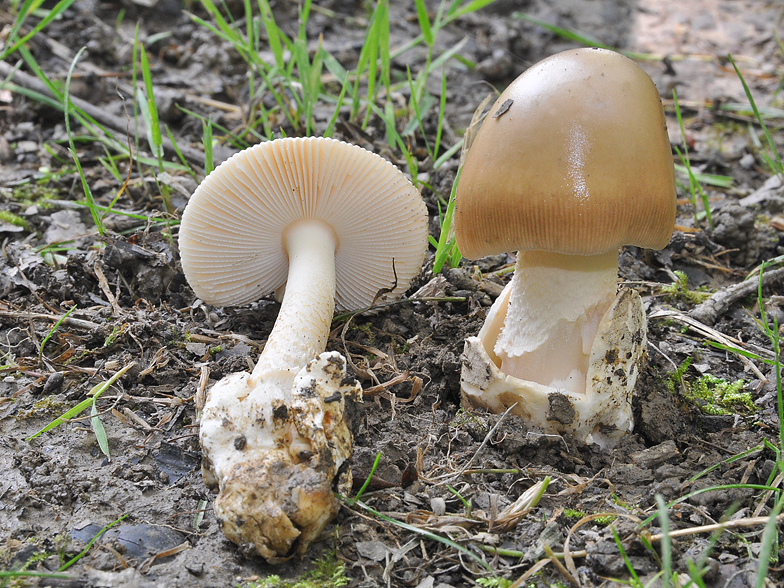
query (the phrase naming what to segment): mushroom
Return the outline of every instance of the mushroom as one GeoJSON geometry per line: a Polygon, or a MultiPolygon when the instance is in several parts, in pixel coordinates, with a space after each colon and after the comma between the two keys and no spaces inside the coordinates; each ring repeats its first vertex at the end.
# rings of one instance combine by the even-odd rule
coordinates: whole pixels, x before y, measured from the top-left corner
{"type": "Polygon", "coordinates": [[[668,244],[675,222],[675,191],[673,162],[661,100],[652,79],[631,60],[613,51],[593,48],[563,51],[526,70],[496,100],[468,152],[456,193],[455,231],[459,251],[469,259],[518,250],[514,277],[492,307],[478,336],[467,340],[461,387],[464,402],[500,412],[511,406],[531,424],[551,433],[571,432],[580,440],[610,445],[632,428],[631,398],[640,363],[645,356],[647,328],[639,294],[624,289],[616,296],[619,247],[626,245],[660,249],[668,244]]]}
{"type": "Polygon", "coordinates": [[[247,545],[271,562],[280,562],[294,552],[294,542],[302,553],[338,512],[332,482],[344,493],[351,488],[351,475],[346,463],[352,451],[352,438],[345,419],[345,398],[361,399],[361,388],[353,378],[346,378],[346,360],[337,352],[324,353],[335,307],[352,310],[370,305],[382,289],[394,296],[402,292],[420,271],[427,245],[427,211],[419,193],[395,166],[365,149],[328,138],[285,138],[256,145],[232,156],[213,171],[198,187],[184,210],[179,239],[183,270],[197,297],[213,305],[243,305],[275,291],[284,293],[278,317],[253,371],[230,374],[209,390],[200,423],[200,441],[204,457],[202,469],[206,484],[219,490],[214,509],[225,535],[237,544],[247,545]]]}

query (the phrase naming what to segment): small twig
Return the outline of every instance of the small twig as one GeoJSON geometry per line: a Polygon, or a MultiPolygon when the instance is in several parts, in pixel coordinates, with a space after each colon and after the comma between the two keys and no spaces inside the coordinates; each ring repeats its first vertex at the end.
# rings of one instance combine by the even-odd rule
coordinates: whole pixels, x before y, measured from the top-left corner
{"type": "Polygon", "coordinates": [[[447,475],[447,479],[442,481],[434,485],[440,485],[448,483],[454,479],[461,477],[470,466],[497,430],[505,418],[517,404],[516,402],[506,410],[500,417],[494,426],[489,431],[476,451],[459,472],[447,475]]]}
{"type": "Polygon", "coordinates": [[[143,419],[137,415],[131,410],[127,407],[124,407],[122,413],[125,416],[147,431],[151,431],[155,428],[143,419]]]}
{"type": "Polygon", "coordinates": [[[547,543],[543,543],[542,546],[549,559],[553,564],[561,573],[573,586],[580,587],[580,584],[577,580],[558,559],[552,549],[547,543]]]}
{"type": "Polygon", "coordinates": [[[207,365],[202,365],[200,369],[200,377],[194,400],[195,407],[198,415],[203,410],[206,400],[206,389],[209,381],[210,369],[207,365]]]}
{"type": "Polygon", "coordinates": [[[360,309],[335,315],[333,322],[347,319],[347,318],[362,314],[371,310],[375,310],[402,304],[421,302],[465,302],[467,297],[424,297],[420,298],[408,298],[389,301],[373,305],[360,309]]]}
{"type": "MultiPolygon", "coordinates": [[[[713,340],[726,347],[734,347],[743,348],[744,344],[738,340],[722,333],[705,324],[691,316],[691,313],[687,315],[675,310],[659,310],[650,314],[648,318],[670,318],[678,321],[690,327],[697,332],[713,340]]],[[[767,377],[763,374],[750,359],[742,355],[737,356],[744,364],[751,371],[762,381],[767,381],[767,377]]]]}
{"type": "Polygon", "coordinates": [[[519,588],[523,586],[527,583],[528,579],[537,573],[542,569],[549,563],[553,561],[552,559],[542,559],[534,565],[521,576],[512,584],[508,588],[519,588]]]}
{"type": "MultiPolygon", "coordinates": [[[[766,525],[771,518],[767,516],[758,517],[734,520],[713,524],[672,531],[668,533],[669,538],[674,538],[723,530],[759,526],[766,525]]],[[[659,541],[665,536],[662,534],[648,536],[650,542],[659,541]]],[[[780,514],[776,519],[777,524],[784,522],[784,514],[780,514]]]]}
{"type": "Polygon", "coordinates": [[[120,315],[122,311],[116,299],[109,286],[108,280],[102,270],[100,263],[96,262],[93,267],[96,276],[98,280],[99,286],[106,297],[111,306],[115,316],[120,315]]]}
{"type": "MultiPolygon", "coordinates": [[[[712,325],[736,302],[757,292],[760,282],[756,279],[750,279],[745,281],[729,286],[718,291],[705,301],[694,308],[688,313],[689,317],[707,325],[712,325]]],[[[770,287],[784,282],[784,268],[763,273],[762,279],[762,287],[770,287]]]]}
{"type": "Polygon", "coordinates": [[[143,574],[147,573],[147,572],[154,562],[158,559],[172,556],[183,551],[191,548],[190,542],[186,541],[185,542],[176,547],[155,554],[150,557],[140,566],[139,571],[143,574]]]}
{"type": "Polygon", "coordinates": [[[64,324],[88,330],[100,330],[102,325],[89,321],[68,316],[40,313],[21,312],[11,311],[0,311],[0,317],[4,318],[17,319],[50,320],[55,322],[60,321],[64,324]]]}

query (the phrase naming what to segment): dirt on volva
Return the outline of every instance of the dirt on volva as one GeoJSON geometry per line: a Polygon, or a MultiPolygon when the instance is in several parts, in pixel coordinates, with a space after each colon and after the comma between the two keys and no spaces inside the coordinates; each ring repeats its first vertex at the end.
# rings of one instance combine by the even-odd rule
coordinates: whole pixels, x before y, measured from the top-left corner
{"type": "MultiPolygon", "coordinates": [[[[580,586],[613,585],[608,579],[630,577],[611,532],[616,529],[631,564],[644,582],[662,569],[655,551],[644,548],[636,523],[656,512],[656,495],[668,501],[714,485],[726,488],[694,495],[668,511],[671,530],[769,514],[772,502],[763,491],[725,486],[769,483],[774,468],[778,429],[775,374],[769,365],[705,343],[709,340],[770,357],[771,342],[761,330],[756,287],[699,321],[689,317],[703,292],[726,292],[762,262],[784,254],[784,190],[759,154],[764,135],[746,113],[720,107],[748,101],[726,55],[732,53],[760,106],[777,106],[783,59],[774,34],[783,12],[776,3],[660,0],[500,0],[439,30],[436,55],[465,39],[459,56],[443,66],[447,89],[443,146],[456,144],[484,96],[502,88],[534,62],[576,44],[512,14],[518,11],[650,58],[639,62],[661,89],[672,145],[687,145],[694,170],[732,178],[728,188],[705,185],[714,227],[695,217],[684,176],[679,176],[678,229],[663,252],[624,248],[619,259],[621,280],[641,293],[649,319],[648,359],[634,396],[636,429],[613,451],[528,429],[519,419],[460,409],[459,382],[464,339],[477,333],[492,302],[510,277],[513,254],[466,262],[433,276],[433,249],[407,295],[424,288],[429,296],[459,300],[395,304],[335,322],[327,349],[341,352],[367,392],[357,412],[352,470],[355,483],[364,483],[378,454],[381,460],[362,499],[376,511],[451,539],[485,560],[498,577],[513,580],[568,542],[580,586]],[[494,525],[496,515],[545,476],[551,481],[538,506],[508,526],[494,525]],[[694,391],[719,388],[734,390],[740,400],[717,407],[694,391]],[[686,129],[683,137],[673,110],[672,89],[677,89],[686,129]],[[582,519],[601,512],[619,515],[613,518],[582,519]]],[[[200,387],[253,365],[280,308],[272,297],[238,308],[211,307],[197,300],[184,278],[177,248],[177,228],[145,221],[163,209],[154,176],[135,167],[115,207],[138,216],[108,215],[102,238],[87,208],[73,204],[85,196],[69,154],[62,112],[7,88],[0,91],[0,209],[25,221],[0,220],[0,569],[55,572],[107,525],[124,516],[59,578],[15,578],[19,586],[250,586],[271,574],[296,579],[321,559],[342,563],[349,586],[464,587],[492,577],[486,568],[456,549],[347,505],[306,555],[274,567],[229,542],[219,530],[201,474],[195,396],[200,387]],[[112,458],[102,454],[88,411],[29,441],[43,426],[86,399],[89,391],[129,364],[134,365],[95,402],[112,458]]],[[[133,132],[133,99],[127,92],[135,26],[148,49],[161,119],[184,148],[201,151],[203,122],[184,110],[211,118],[216,128],[239,129],[248,99],[247,66],[232,46],[184,14],[178,0],[78,0],[27,45],[47,76],[62,83],[79,48],[87,47],[74,71],[71,92],[133,132]]],[[[710,548],[705,586],[750,587],[755,581],[762,525],[684,536],[672,540],[673,569],[683,573],[710,548]]],[[[364,2],[323,0],[308,21],[308,39],[317,40],[348,69],[355,68],[372,5],[364,2]]],[[[431,235],[438,237],[439,197],[448,197],[458,165],[458,154],[434,171],[419,131],[411,137],[431,218],[431,235]]],[[[129,164],[118,158],[119,179],[100,161],[109,155],[97,142],[74,143],[93,196],[105,206],[120,192],[129,164]]],[[[341,112],[334,136],[377,152],[408,172],[404,158],[389,148],[382,120],[372,115],[366,127],[341,112]]],[[[390,8],[391,46],[400,46],[419,34],[414,2],[392,2],[390,8]]],[[[767,320],[784,322],[784,286],[773,273],[762,291],[767,320]]],[[[398,79],[424,66],[425,48],[420,45],[394,58],[392,68],[398,79]]],[[[187,173],[166,177],[178,214],[197,184],[187,173]]],[[[293,37],[298,27],[295,2],[271,2],[277,23],[293,37]]],[[[525,585],[568,585],[568,578],[549,562],[525,585]]],[[[324,131],[332,109],[316,109],[314,135],[324,131]]],[[[431,142],[437,130],[436,107],[422,121],[431,142]]],[[[0,30],[14,22],[8,4],[0,7],[0,30]]],[[[780,557],[769,572],[770,586],[782,582],[780,557]]],[[[215,145],[216,163],[236,151],[228,144],[215,145]]],[[[428,80],[428,92],[441,95],[440,70],[428,80]]],[[[778,118],[769,124],[776,145],[784,143],[778,118]]],[[[242,2],[228,2],[237,19],[242,18],[242,2]]],[[[194,2],[185,7],[203,18],[208,15],[194,2]]],[[[657,519],[646,528],[653,536],[662,530],[657,519]]]]}

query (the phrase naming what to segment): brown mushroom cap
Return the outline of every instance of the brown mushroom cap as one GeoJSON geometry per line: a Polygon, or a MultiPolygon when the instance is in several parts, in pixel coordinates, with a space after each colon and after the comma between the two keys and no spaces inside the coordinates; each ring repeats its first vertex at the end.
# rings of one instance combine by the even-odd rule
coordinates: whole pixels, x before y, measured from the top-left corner
{"type": "Polygon", "coordinates": [[[427,211],[419,192],[395,166],[377,155],[357,146],[331,139],[309,137],[280,139],[259,144],[235,154],[212,172],[197,188],[184,211],[179,238],[182,263],[187,279],[197,296],[209,303],[219,305],[239,305],[256,300],[276,290],[286,282],[289,268],[283,233],[295,222],[307,219],[318,219],[333,228],[337,243],[335,252],[336,306],[344,310],[368,306],[381,288],[393,288],[397,274],[397,285],[393,293],[401,293],[419,272],[426,252],[428,223],[427,211]]]}
{"type": "Polygon", "coordinates": [[[470,259],[517,250],[542,250],[574,255],[590,255],[612,251],[624,245],[661,249],[669,242],[675,222],[675,188],[673,162],[660,96],[650,77],[631,60],[613,51],[590,48],[564,51],[535,64],[510,84],[493,105],[468,153],[457,190],[455,225],[457,244],[462,254],[470,259]]]}

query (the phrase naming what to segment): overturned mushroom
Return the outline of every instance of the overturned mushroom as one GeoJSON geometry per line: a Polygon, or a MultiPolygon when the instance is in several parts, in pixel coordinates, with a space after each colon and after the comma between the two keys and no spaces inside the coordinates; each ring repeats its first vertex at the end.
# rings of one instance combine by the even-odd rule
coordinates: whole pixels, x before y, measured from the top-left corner
{"type": "Polygon", "coordinates": [[[646,344],[646,324],[639,294],[625,289],[616,297],[618,250],[623,244],[658,249],[668,244],[675,221],[675,192],[673,163],[660,97],[651,79],[632,60],[602,48],[562,51],[527,70],[503,92],[489,112],[468,154],[457,190],[455,226],[458,248],[469,259],[519,249],[515,275],[490,312],[479,336],[467,339],[461,391],[466,402],[500,412],[516,403],[513,411],[547,432],[572,432],[581,440],[609,445],[632,428],[631,397],[646,344]]]}
{"type": "Polygon", "coordinates": [[[351,487],[350,471],[343,464],[352,452],[352,437],[344,419],[345,397],[361,398],[361,389],[355,380],[346,378],[345,359],[337,352],[324,353],[334,308],[351,309],[368,306],[383,287],[399,295],[420,270],[427,244],[427,212],[419,193],[398,169],[384,159],[357,146],[326,138],[287,138],[260,144],[234,155],[208,176],[196,190],[184,212],[179,238],[183,269],[196,295],[212,305],[240,305],[285,288],[278,318],[252,373],[234,373],[221,380],[209,391],[199,427],[206,484],[219,489],[214,508],[225,534],[235,543],[249,545],[272,563],[286,558],[297,547],[301,553],[337,513],[332,482],[344,493],[351,487]]]}

